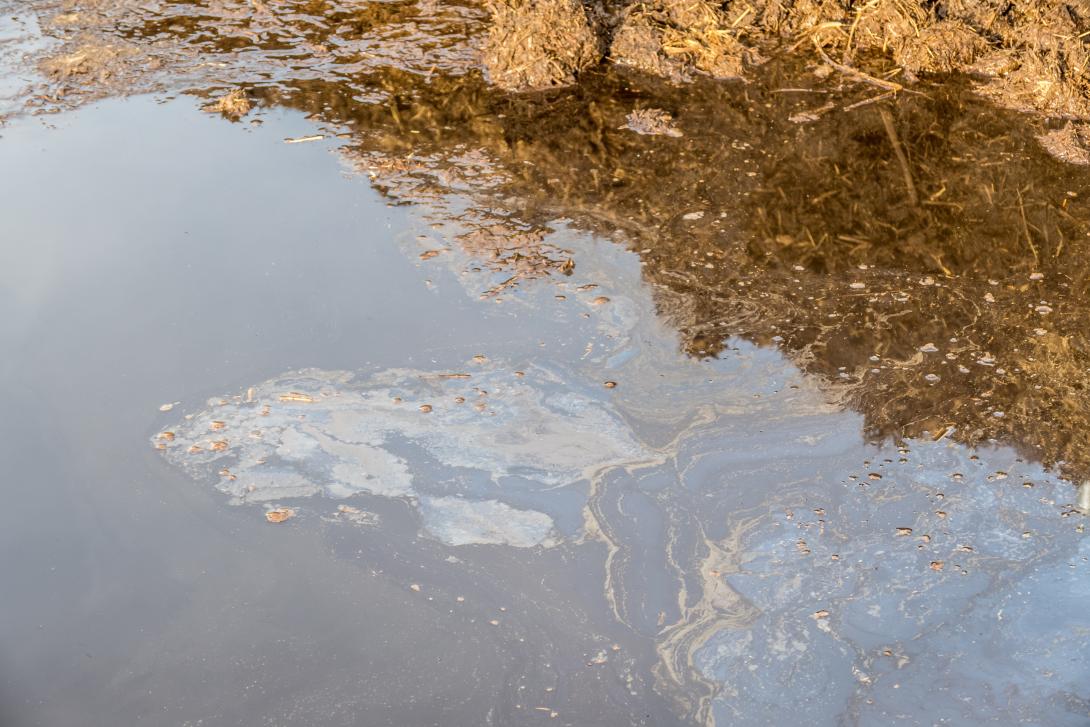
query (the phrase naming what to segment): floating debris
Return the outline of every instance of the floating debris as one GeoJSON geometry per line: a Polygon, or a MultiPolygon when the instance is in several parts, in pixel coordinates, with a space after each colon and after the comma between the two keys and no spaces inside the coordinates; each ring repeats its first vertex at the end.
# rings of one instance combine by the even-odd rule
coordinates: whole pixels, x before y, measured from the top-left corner
{"type": "Polygon", "coordinates": [[[279,395],[279,400],[282,402],[305,403],[312,403],[315,401],[314,397],[304,393],[296,392],[291,392],[279,395]]]}
{"type": "Polygon", "coordinates": [[[252,103],[243,89],[236,88],[212,102],[203,106],[202,110],[212,113],[219,113],[223,116],[233,121],[237,121],[248,114],[252,109],[252,103]]]}
{"type": "Polygon", "coordinates": [[[660,135],[672,137],[681,137],[682,133],[674,123],[672,115],[662,109],[649,108],[635,110],[627,114],[625,128],[637,133],[647,135],[660,135]]]}
{"type": "Polygon", "coordinates": [[[195,476],[208,476],[215,486],[241,503],[323,496],[340,500],[359,493],[411,499],[426,533],[450,545],[503,544],[518,547],[550,546],[558,542],[553,516],[473,489],[481,479],[499,483],[516,476],[522,493],[530,486],[545,490],[584,480],[588,471],[648,458],[650,454],[639,445],[607,402],[574,392],[576,387],[548,371],[528,368],[526,377],[511,376],[511,367],[483,364],[471,387],[465,379],[445,377],[444,372],[393,370],[359,378],[342,372],[305,371],[252,387],[257,401],[279,396],[286,403],[269,413],[239,400],[211,407],[171,429],[180,445],[192,454],[182,455],[177,447],[160,450],[164,456],[195,476]],[[412,410],[394,401],[435,395],[437,385],[465,401],[468,394],[480,398],[474,409],[421,404],[412,410]],[[233,431],[259,431],[261,436],[210,442],[205,437],[214,421],[233,431]],[[411,461],[400,452],[401,442],[412,442],[420,451],[411,461]],[[414,473],[419,467],[430,474],[419,479],[414,473]],[[218,474],[228,468],[237,480],[218,474]],[[450,477],[436,477],[436,472],[451,471],[450,477]]]}
{"type": "Polygon", "coordinates": [[[281,523],[295,516],[295,511],[290,508],[276,508],[266,511],[265,518],[269,523],[281,523]]]}

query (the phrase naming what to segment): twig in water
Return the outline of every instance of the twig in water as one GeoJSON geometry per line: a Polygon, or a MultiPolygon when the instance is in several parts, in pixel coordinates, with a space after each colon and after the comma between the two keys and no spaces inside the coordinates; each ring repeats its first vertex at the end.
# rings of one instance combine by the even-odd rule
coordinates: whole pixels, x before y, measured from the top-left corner
{"type": "Polygon", "coordinates": [[[892,115],[888,108],[884,106],[878,108],[884,126],[902,170],[910,201],[913,206],[917,206],[919,202],[917,193],[907,158],[894,127],[892,115]]]}
{"type": "Polygon", "coordinates": [[[904,87],[901,84],[876,78],[852,67],[834,61],[825,53],[820,44],[815,37],[813,43],[822,60],[835,69],[858,80],[865,82],[890,91],[897,92],[902,91],[904,87]]]}
{"type": "Polygon", "coordinates": [[[849,111],[875,103],[891,97],[896,93],[893,91],[887,91],[889,92],[882,93],[870,98],[862,100],[844,107],[843,111],[849,111]]]}
{"type": "Polygon", "coordinates": [[[1021,188],[1017,192],[1020,213],[1023,230],[1027,243],[1034,257],[1035,264],[1039,264],[1039,257],[1037,249],[1032,238],[1025,213],[1023,197],[1021,188]]]}
{"type": "Polygon", "coordinates": [[[520,272],[519,272],[482,293],[479,297],[483,299],[491,298],[496,296],[504,290],[516,284],[524,275],[520,272]]]}
{"type": "Polygon", "coordinates": [[[290,144],[303,143],[316,141],[324,139],[324,135],[310,135],[312,136],[307,136],[295,138],[285,138],[283,143],[290,144]]]}

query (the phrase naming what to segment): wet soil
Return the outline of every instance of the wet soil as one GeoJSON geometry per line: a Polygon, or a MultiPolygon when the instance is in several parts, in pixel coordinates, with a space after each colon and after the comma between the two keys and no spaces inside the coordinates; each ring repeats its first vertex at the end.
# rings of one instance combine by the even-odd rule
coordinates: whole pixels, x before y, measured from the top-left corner
{"type": "Polygon", "coordinates": [[[2,633],[13,724],[152,722],[165,706],[176,723],[391,724],[557,724],[1014,723],[1085,724],[1086,545],[1073,483],[1087,476],[1087,174],[1048,146],[1078,127],[997,107],[968,76],[927,77],[896,93],[823,62],[767,53],[734,84],[693,72],[687,86],[621,65],[581,67],[574,86],[507,95],[478,67],[490,16],[478,6],[254,2],[24,4],[10,35],[23,78],[0,142],[4,184],[5,338],[24,354],[5,360],[5,388],[16,405],[2,439],[18,488],[3,533],[18,596],[2,633]],[[69,110],[97,99],[154,89],[171,104],[140,97],[69,110]]]}

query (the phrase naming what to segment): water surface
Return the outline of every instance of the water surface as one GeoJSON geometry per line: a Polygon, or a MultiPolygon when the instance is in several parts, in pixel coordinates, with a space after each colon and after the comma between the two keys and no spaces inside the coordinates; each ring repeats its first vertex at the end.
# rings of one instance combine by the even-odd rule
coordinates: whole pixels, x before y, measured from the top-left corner
{"type": "Polygon", "coordinates": [[[1085,684],[1087,549],[1069,483],[1001,443],[970,449],[937,432],[897,443],[865,437],[864,421],[778,350],[731,337],[716,357],[691,358],[665,319],[637,254],[556,221],[535,242],[541,255],[517,285],[486,294],[510,275],[461,239],[479,229],[471,203],[444,225],[422,207],[392,206],[362,178],[343,174],[342,139],[285,145],[315,128],[295,111],[264,112],[259,127],[198,115],[190,102],[140,97],[53,118],[57,128],[20,118],[0,140],[3,212],[3,386],[9,414],[1,425],[8,498],[1,533],[9,594],[0,626],[6,719],[13,724],[570,724],[760,724],[794,718],[816,724],[904,722],[1084,724],[1090,712],[1085,684]],[[273,506],[294,512],[284,523],[265,521],[273,506]]]}

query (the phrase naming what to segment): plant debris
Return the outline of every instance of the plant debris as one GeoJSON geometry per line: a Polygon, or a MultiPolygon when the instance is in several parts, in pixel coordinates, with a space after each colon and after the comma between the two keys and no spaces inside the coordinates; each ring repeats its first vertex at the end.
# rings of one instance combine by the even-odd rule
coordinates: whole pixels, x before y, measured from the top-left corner
{"type": "Polygon", "coordinates": [[[237,121],[248,114],[252,108],[252,103],[244,90],[236,88],[214,101],[202,107],[206,112],[218,113],[230,120],[237,121]]]}
{"type": "Polygon", "coordinates": [[[674,123],[672,115],[660,109],[638,109],[631,112],[626,118],[625,128],[640,134],[651,135],[661,135],[673,137],[682,137],[682,133],[674,123]]]}
{"type": "Polygon", "coordinates": [[[295,511],[290,508],[275,508],[265,512],[265,519],[271,523],[281,523],[295,516],[295,511]]]}

